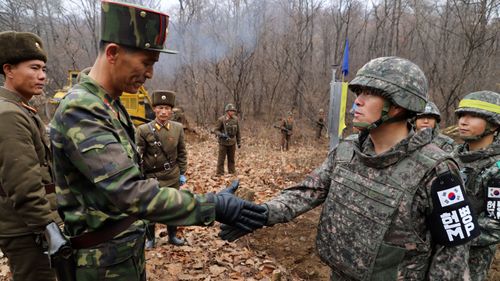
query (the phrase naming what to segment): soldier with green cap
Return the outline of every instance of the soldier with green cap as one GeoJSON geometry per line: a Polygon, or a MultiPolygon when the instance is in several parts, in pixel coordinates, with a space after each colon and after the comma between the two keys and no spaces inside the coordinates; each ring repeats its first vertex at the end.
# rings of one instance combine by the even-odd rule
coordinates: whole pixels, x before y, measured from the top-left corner
{"type": "Polygon", "coordinates": [[[461,165],[467,193],[471,199],[472,205],[478,217],[481,234],[478,238],[472,241],[470,252],[469,264],[472,280],[486,280],[488,271],[496,252],[497,245],[500,241],[500,133],[500,94],[492,91],[480,91],[468,94],[461,100],[455,112],[458,118],[459,135],[465,141],[455,150],[454,155],[461,165]]]}
{"type": "MultiPolygon", "coordinates": [[[[382,57],[371,60],[359,70],[348,87],[357,95],[353,124],[361,133],[343,140],[331,151],[323,164],[308,175],[304,181],[284,190],[274,198],[262,204],[268,211],[267,226],[287,222],[323,203],[316,243],[319,255],[331,269],[331,280],[468,280],[468,242],[479,234],[476,218],[465,194],[457,164],[444,152],[432,143],[431,130],[416,132],[407,120],[423,110],[427,101],[427,80],[421,69],[410,61],[397,57],[382,57]]],[[[223,225],[220,235],[223,239],[233,240],[246,234],[245,230],[223,225]]]]}
{"type": "Polygon", "coordinates": [[[160,52],[172,52],[164,48],[168,24],[168,15],[142,6],[110,1],[101,1],[101,39],[99,53],[88,75],[82,74],[79,83],[72,88],[62,100],[49,127],[56,174],[58,209],[65,222],[64,231],[71,241],[73,258],[68,258],[64,268],[58,268],[58,272],[66,273],[59,280],[146,280],[144,247],[147,222],[156,222],[174,226],[185,225],[211,225],[215,220],[246,228],[263,226],[265,208],[243,200],[232,194],[239,184],[235,182],[231,187],[218,193],[194,194],[188,191],[163,186],[154,178],[145,178],[140,169],[139,154],[134,138],[135,130],[131,119],[120,100],[122,92],[136,93],[146,80],[152,78],[154,64],[158,61],[160,52]]]}
{"type": "Polygon", "coordinates": [[[441,115],[438,108],[434,103],[429,101],[426,105],[424,111],[416,115],[415,120],[415,126],[417,131],[429,128],[433,131],[433,142],[444,151],[450,153],[454,151],[455,141],[451,138],[439,132],[439,124],[441,120],[441,115]]]}
{"type": "MultiPolygon", "coordinates": [[[[161,91],[152,92],[152,105],[156,116],[155,120],[145,124],[140,125],[137,129],[135,138],[141,159],[141,165],[146,178],[153,178],[157,179],[162,187],[169,187],[179,189],[180,186],[186,183],[186,179],[185,174],[187,166],[187,155],[182,124],[170,120],[175,102],[175,93],[171,91],[161,91]]],[[[155,241],[155,224],[151,223],[147,229],[146,249],[154,247],[155,241]]],[[[168,242],[174,245],[183,245],[184,241],[176,237],[176,226],[168,226],[168,242]]]]}
{"type": "Polygon", "coordinates": [[[25,32],[6,31],[0,33],[0,72],[5,78],[4,85],[0,89],[0,212],[2,217],[0,221],[0,249],[8,259],[11,272],[14,280],[24,280],[28,281],[43,280],[55,280],[55,274],[50,268],[48,258],[44,251],[42,235],[46,225],[53,221],[60,221],[56,212],[53,178],[51,166],[51,154],[49,148],[49,142],[46,137],[45,126],[37,113],[36,109],[28,104],[33,96],[42,95],[46,82],[46,67],[47,55],[41,40],[37,35],[25,32]]]}
{"type": "Polygon", "coordinates": [[[219,143],[218,154],[218,158],[216,174],[221,177],[224,173],[224,163],[227,155],[227,160],[228,173],[232,174],[236,174],[235,165],[235,156],[236,146],[241,149],[241,144],[240,127],[238,118],[236,115],[236,107],[230,103],[225,106],[225,114],[218,119],[215,126],[214,131],[218,138],[219,143]]]}

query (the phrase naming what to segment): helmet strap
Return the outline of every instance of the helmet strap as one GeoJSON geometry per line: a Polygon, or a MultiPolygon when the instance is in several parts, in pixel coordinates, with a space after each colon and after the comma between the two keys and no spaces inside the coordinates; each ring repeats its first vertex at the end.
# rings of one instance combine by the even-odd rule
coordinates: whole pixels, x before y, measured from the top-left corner
{"type": "Polygon", "coordinates": [[[388,114],[391,104],[388,100],[384,100],[384,105],[381,112],[381,118],[376,121],[372,123],[364,122],[353,122],[353,126],[359,129],[359,130],[369,132],[369,131],[378,127],[384,123],[392,119],[388,114]]]}
{"type": "Polygon", "coordinates": [[[463,140],[468,143],[471,142],[477,141],[488,135],[493,134],[498,134],[498,128],[497,130],[493,130],[493,126],[488,122],[487,123],[485,129],[481,134],[475,136],[471,136],[461,137],[462,139],[463,140]]]}

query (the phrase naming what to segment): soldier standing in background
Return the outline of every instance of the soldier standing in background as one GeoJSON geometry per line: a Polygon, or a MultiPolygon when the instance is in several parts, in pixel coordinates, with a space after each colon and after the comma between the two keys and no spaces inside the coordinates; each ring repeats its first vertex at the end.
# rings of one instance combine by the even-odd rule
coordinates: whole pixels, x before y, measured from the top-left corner
{"type": "Polygon", "coordinates": [[[218,152],[218,158],[216,175],[221,176],[224,174],[224,163],[227,155],[227,161],[228,173],[232,174],[236,174],[235,165],[235,154],[236,146],[241,149],[241,145],[240,128],[238,118],[236,115],[236,107],[232,104],[227,104],[225,107],[225,115],[220,117],[217,121],[214,131],[218,138],[219,145],[218,152]]]}
{"type": "Polygon", "coordinates": [[[486,280],[488,271],[495,255],[497,245],[500,241],[500,128],[500,94],[492,91],[480,91],[468,94],[461,100],[455,112],[458,118],[459,135],[466,142],[458,146],[454,155],[460,163],[465,180],[465,189],[470,198],[475,211],[478,215],[481,234],[477,239],[473,240],[470,248],[469,267],[471,271],[472,281],[479,281],[486,280]]]}
{"type": "MultiPolygon", "coordinates": [[[[479,234],[477,221],[465,195],[457,164],[444,152],[432,143],[431,130],[414,131],[407,119],[424,110],[427,99],[428,84],[425,75],[419,67],[408,60],[396,57],[382,57],[370,61],[359,70],[348,87],[357,94],[353,125],[361,132],[341,141],[337,147],[331,151],[323,164],[307,176],[305,180],[285,190],[263,205],[268,209],[268,226],[286,222],[322,204],[323,208],[319,223],[316,243],[319,255],[332,271],[331,280],[469,280],[468,261],[468,242],[479,234]]],[[[234,227],[222,226],[221,238],[231,241],[247,233],[234,227]]]]}
{"type": "MultiPolygon", "coordinates": [[[[141,165],[146,178],[156,178],[159,182],[161,187],[171,187],[177,189],[186,182],[185,172],[187,167],[187,153],[184,141],[184,132],[181,124],[173,121],[169,121],[172,114],[172,109],[175,104],[175,93],[170,91],[156,91],[152,93],[152,104],[156,119],[148,123],[140,125],[137,129],[135,138],[141,159],[141,165]]],[[[176,226],[167,226],[169,244],[181,246],[185,241],[176,237],[176,226]]],[[[150,223],[147,229],[147,233],[146,248],[152,248],[155,244],[155,223],[150,223]]]]}
{"type": "Polygon", "coordinates": [[[286,151],[288,151],[290,146],[291,137],[293,133],[293,124],[294,126],[293,114],[292,112],[288,112],[287,117],[283,119],[280,125],[281,141],[281,150],[286,151]]]}
{"type": "Polygon", "coordinates": [[[429,128],[433,131],[433,143],[440,147],[444,152],[452,153],[454,149],[455,145],[455,141],[451,138],[447,136],[442,134],[439,129],[439,124],[441,120],[441,116],[438,108],[434,103],[429,101],[426,105],[424,112],[417,114],[415,118],[415,126],[418,131],[429,128]]]}
{"type": "Polygon", "coordinates": [[[44,227],[53,221],[60,221],[56,212],[55,194],[51,164],[51,155],[44,125],[34,108],[29,105],[31,98],[42,94],[46,81],[46,65],[47,55],[42,45],[41,39],[33,33],[7,31],[0,33],[0,72],[5,78],[4,86],[0,88],[0,212],[0,249],[8,259],[10,270],[13,275],[13,280],[32,281],[44,281],[55,280],[55,273],[50,268],[49,261],[42,244],[44,227]]]}
{"type": "Polygon", "coordinates": [[[323,128],[325,128],[325,124],[324,117],[325,119],[324,110],[322,109],[320,109],[319,112],[318,120],[316,122],[316,138],[319,140],[321,137],[323,128]]]}
{"type": "MultiPolygon", "coordinates": [[[[231,195],[237,187],[236,182],[232,187],[215,194],[196,195],[188,191],[165,187],[160,188],[159,182],[154,178],[145,179],[141,172],[138,152],[134,139],[135,133],[132,121],[120,100],[123,92],[136,93],[146,80],[153,77],[154,65],[159,59],[160,52],[173,52],[164,48],[168,25],[168,15],[142,6],[110,1],[101,1],[101,36],[98,56],[89,74],[82,74],[79,83],[72,88],[62,100],[49,127],[53,150],[57,186],[58,210],[64,218],[64,233],[70,237],[75,264],[65,269],[78,281],[111,280],[146,281],[144,246],[146,222],[157,222],[169,225],[211,225],[215,220],[242,227],[262,225],[264,208],[231,195]]],[[[67,277],[59,280],[72,280],[67,277]]]]}

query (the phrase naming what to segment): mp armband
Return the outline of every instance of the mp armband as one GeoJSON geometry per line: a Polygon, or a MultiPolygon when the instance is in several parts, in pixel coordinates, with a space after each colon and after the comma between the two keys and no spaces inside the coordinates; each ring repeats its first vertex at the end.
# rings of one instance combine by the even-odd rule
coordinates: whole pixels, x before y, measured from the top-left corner
{"type": "Polygon", "coordinates": [[[479,228],[476,217],[465,196],[465,192],[460,178],[450,172],[448,172],[438,176],[433,182],[431,188],[431,194],[433,205],[433,210],[429,218],[429,227],[431,231],[432,237],[435,242],[441,245],[448,246],[454,246],[463,244],[471,240],[480,234],[479,228]]]}
{"type": "Polygon", "coordinates": [[[497,220],[500,220],[500,178],[493,178],[488,181],[487,183],[486,210],[486,215],[490,218],[497,220]]]}

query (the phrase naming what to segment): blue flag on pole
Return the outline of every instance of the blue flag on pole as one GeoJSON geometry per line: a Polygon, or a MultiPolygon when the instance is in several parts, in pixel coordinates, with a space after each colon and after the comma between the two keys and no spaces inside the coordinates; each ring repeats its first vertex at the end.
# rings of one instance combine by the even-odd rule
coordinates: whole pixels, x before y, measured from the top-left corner
{"type": "Polygon", "coordinates": [[[349,71],[349,46],[348,39],[346,39],[344,52],[343,55],[342,69],[342,73],[344,77],[348,75],[349,71]]]}

